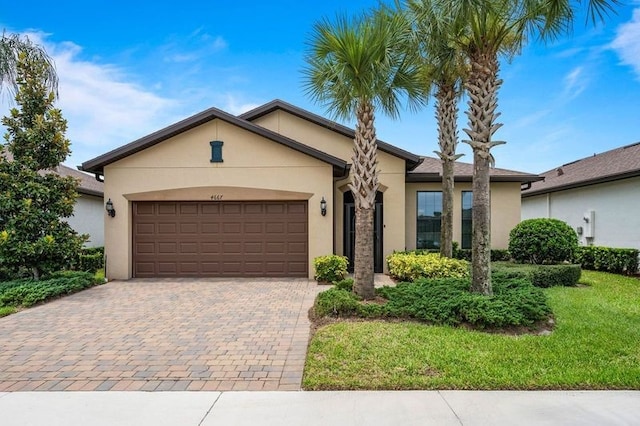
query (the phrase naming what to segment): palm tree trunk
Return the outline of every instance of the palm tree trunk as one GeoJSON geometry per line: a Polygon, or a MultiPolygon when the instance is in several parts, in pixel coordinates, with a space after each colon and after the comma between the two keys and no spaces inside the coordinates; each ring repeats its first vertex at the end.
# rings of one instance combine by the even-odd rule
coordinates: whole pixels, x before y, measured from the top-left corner
{"type": "Polygon", "coordinates": [[[442,176],[443,210],[441,218],[441,229],[440,252],[441,256],[453,258],[453,207],[454,185],[454,163],[456,159],[456,149],[458,141],[457,126],[458,109],[457,104],[457,93],[453,84],[443,82],[438,85],[438,90],[436,94],[436,117],[438,125],[439,143],[440,151],[436,153],[440,156],[442,164],[442,176]]]}
{"type": "Polygon", "coordinates": [[[465,85],[470,98],[468,114],[470,129],[464,129],[471,139],[468,143],[472,146],[474,155],[472,221],[472,276],[471,291],[486,295],[492,295],[491,272],[491,224],[490,183],[490,169],[492,161],[490,150],[493,146],[500,143],[491,141],[493,134],[502,126],[495,122],[500,114],[496,112],[498,90],[502,82],[498,77],[499,66],[496,52],[475,51],[470,55],[471,69],[471,74],[465,85]]]}
{"type": "Polygon", "coordinates": [[[377,149],[374,121],[374,109],[370,102],[360,102],[356,111],[357,121],[354,143],[354,154],[352,158],[352,181],[349,186],[354,195],[355,209],[355,224],[356,228],[354,262],[354,292],[364,299],[370,299],[374,297],[374,262],[373,255],[374,251],[373,224],[376,192],[378,188],[377,149]]]}

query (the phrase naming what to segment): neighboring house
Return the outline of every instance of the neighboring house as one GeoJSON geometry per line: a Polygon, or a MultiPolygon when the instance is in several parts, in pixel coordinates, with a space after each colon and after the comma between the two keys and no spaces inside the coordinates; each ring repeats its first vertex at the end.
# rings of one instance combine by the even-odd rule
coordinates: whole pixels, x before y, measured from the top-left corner
{"type": "MultiPolygon", "coordinates": [[[[89,234],[89,240],[85,243],[85,247],[99,247],[104,246],[104,219],[103,182],[97,180],[94,175],[88,174],[60,164],[52,171],[62,176],[71,176],[79,181],[77,191],[79,195],[74,208],[72,216],[65,219],[74,230],[80,234],[89,234]]],[[[13,157],[9,151],[0,148],[0,154],[11,161],[13,157]]]]}
{"type": "Polygon", "coordinates": [[[522,219],[539,218],[555,218],[566,222],[575,229],[582,245],[593,245],[623,248],[633,248],[640,249],[640,169],[640,142],[565,164],[542,174],[545,180],[532,183],[530,188],[522,192],[522,219]]]}
{"type": "MultiPolygon", "coordinates": [[[[105,219],[107,276],[111,278],[193,276],[286,276],[313,277],[312,259],[321,255],[336,253],[352,258],[354,249],[354,201],[348,187],[354,130],[281,101],[276,100],[239,116],[212,108],[86,162],[81,166],[84,171],[105,176],[105,197],[112,200],[116,215],[105,219]]],[[[379,189],[375,222],[375,269],[381,273],[386,267],[384,258],[395,251],[408,249],[438,247],[441,207],[441,166],[437,159],[421,157],[378,140],[379,189]]],[[[495,168],[492,172],[492,241],[495,248],[507,248],[509,231],[520,221],[520,186],[540,178],[534,175],[495,168]]],[[[460,163],[456,166],[456,178],[454,238],[464,246],[470,244],[471,165],[460,163]]]]}
{"type": "Polygon", "coordinates": [[[103,196],[103,182],[98,181],[94,176],[60,164],[54,171],[61,176],[70,176],[77,179],[79,183],[77,190],[79,196],[74,207],[73,215],[65,219],[74,230],[80,234],[89,234],[89,240],[85,243],[85,247],[99,247],[104,246],[104,222],[105,210],[103,196]]]}

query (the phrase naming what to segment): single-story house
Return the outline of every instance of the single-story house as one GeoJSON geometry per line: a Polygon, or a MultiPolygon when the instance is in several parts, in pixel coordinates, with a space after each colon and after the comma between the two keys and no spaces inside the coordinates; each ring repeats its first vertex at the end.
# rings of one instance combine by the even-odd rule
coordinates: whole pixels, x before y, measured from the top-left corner
{"type": "MultiPolygon", "coordinates": [[[[48,173],[52,172],[64,177],[70,176],[78,180],[78,186],[77,191],[79,195],[74,206],[73,215],[65,219],[74,230],[80,234],[85,234],[89,235],[89,240],[85,243],[85,247],[100,247],[104,246],[104,219],[103,182],[96,179],[94,175],[90,174],[59,164],[54,170],[40,172],[43,173],[48,173]]],[[[11,161],[13,157],[10,152],[2,147],[0,147],[0,155],[11,161]]]]}
{"type": "Polygon", "coordinates": [[[65,219],[74,230],[80,234],[89,234],[89,240],[85,243],[85,247],[100,247],[104,246],[104,219],[103,182],[97,180],[95,176],[66,166],[62,164],[55,168],[55,172],[62,176],[70,176],[78,180],[79,184],[77,190],[79,196],[76,201],[72,216],[65,219]]]}
{"type": "Polygon", "coordinates": [[[555,218],[566,222],[575,229],[582,245],[594,245],[621,248],[633,248],[640,249],[640,174],[640,142],[632,144],[565,164],[543,173],[544,180],[532,183],[530,188],[522,192],[522,219],[541,218],[555,218]]]}
{"type": "MultiPolygon", "coordinates": [[[[197,276],[283,276],[313,277],[312,261],[315,257],[332,253],[354,257],[354,201],[348,187],[354,130],[279,100],[275,100],[239,116],[212,108],[83,163],[82,170],[104,177],[106,199],[111,200],[116,215],[105,218],[106,275],[110,278],[197,276]]],[[[438,160],[417,155],[378,140],[380,186],[375,219],[375,268],[378,273],[386,268],[384,258],[395,251],[408,249],[438,247],[441,207],[441,167],[438,160]]],[[[494,168],[492,172],[492,241],[495,248],[507,248],[509,231],[520,221],[520,185],[539,179],[536,175],[494,168]]],[[[455,223],[454,238],[464,246],[470,244],[471,165],[460,163],[456,166],[455,223]]]]}

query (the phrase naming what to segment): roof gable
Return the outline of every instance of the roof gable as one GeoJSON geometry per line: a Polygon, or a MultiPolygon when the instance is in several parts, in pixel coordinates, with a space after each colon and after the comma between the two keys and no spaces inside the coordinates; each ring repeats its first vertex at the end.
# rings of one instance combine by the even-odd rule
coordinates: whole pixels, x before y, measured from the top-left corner
{"type": "MultiPolygon", "coordinates": [[[[250,122],[269,114],[277,110],[281,110],[315,124],[347,137],[351,139],[355,139],[355,131],[334,121],[330,120],[278,99],[277,99],[240,115],[239,118],[250,122]]],[[[421,161],[421,157],[377,139],[377,146],[380,151],[388,153],[405,161],[407,170],[411,170],[417,166],[421,161]]]]}
{"type": "Polygon", "coordinates": [[[635,143],[568,163],[545,172],[541,174],[545,180],[533,184],[531,188],[521,194],[526,197],[552,192],[618,180],[631,177],[640,176],[640,142],[635,143]]]}
{"type": "Polygon", "coordinates": [[[105,166],[155,145],[168,139],[213,120],[218,119],[226,122],[275,142],[283,145],[332,165],[336,176],[344,176],[347,172],[347,163],[340,159],[259,126],[215,108],[208,109],[132,142],[81,164],[81,170],[102,175],[105,166]]]}

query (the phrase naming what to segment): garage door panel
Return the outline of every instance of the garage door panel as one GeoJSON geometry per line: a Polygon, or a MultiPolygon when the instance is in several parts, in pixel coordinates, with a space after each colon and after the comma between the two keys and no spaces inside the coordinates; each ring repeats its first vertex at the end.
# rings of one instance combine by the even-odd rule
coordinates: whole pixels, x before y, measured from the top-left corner
{"type": "Polygon", "coordinates": [[[238,277],[243,276],[295,276],[306,277],[308,268],[307,201],[288,202],[138,202],[133,205],[133,231],[134,265],[133,272],[135,277],[208,276],[238,277]]]}

